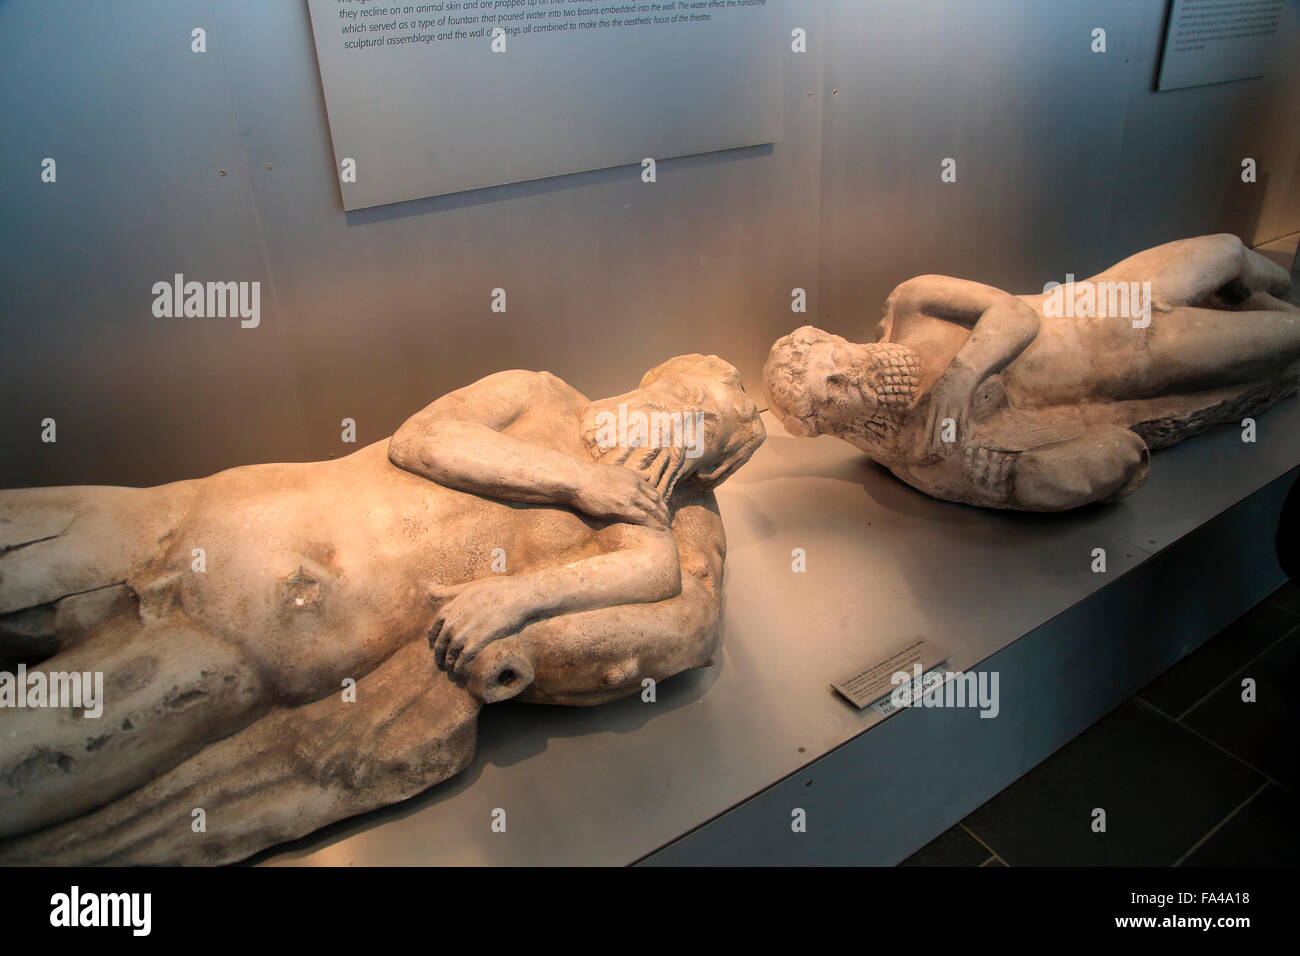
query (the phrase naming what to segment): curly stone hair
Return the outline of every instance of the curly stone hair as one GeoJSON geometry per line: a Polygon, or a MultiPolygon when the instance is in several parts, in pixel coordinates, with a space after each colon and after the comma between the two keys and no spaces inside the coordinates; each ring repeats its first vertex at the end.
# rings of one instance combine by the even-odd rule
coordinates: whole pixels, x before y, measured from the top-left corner
{"type": "Polygon", "coordinates": [[[921,362],[915,350],[897,343],[879,342],[858,348],[841,337],[807,325],[776,341],[763,368],[771,409],[793,436],[810,437],[822,434],[832,419],[842,423],[850,412],[855,426],[865,437],[879,441],[887,437],[910,405],[920,380],[921,362]],[[868,401],[864,408],[844,409],[836,405],[826,384],[851,380],[868,401]],[[836,353],[848,348],[860,349],[856,363],[847,363],[836,353]]]}

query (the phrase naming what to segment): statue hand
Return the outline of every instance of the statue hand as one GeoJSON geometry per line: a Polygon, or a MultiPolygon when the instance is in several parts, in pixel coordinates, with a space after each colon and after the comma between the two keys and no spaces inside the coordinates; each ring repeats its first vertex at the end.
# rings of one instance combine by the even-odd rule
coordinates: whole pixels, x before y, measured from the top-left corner
{"type": "Polygon", "coordinates": [[[647,525],[667,525],[669,521],[668,509],[658,491],[637,473],[623,466],[595,463],[590,466],[583,484],[573,496],[572,506],[593,517],[647,525]]]}
{"type": "Polygon", "coordinates": [[[972,447],[968,445],[963,449],[963,477],[979,486],[994,492],[1005,492],[1009,475],[1016,458],[1014,454],[994,450],[984,447],[972,447]]]}
{"type": "Polygon", "coordinates": [[[517,582],[507,576],[472,581],[465,584],[436,588],[431,591],[432,600],[442,602],[429,633],[430,647],[434,650],[436,666],[460,679],[468,677],[470,668],[477,655],[489,644],[515,633],[528,621],[529,609],[526,597],[517,582]]]}
{"type": "Polygon", "coordinates": [[[934,453],[945,453],[960,446],[965,436],[972,398],[977,384],[975,374],[971,369],[951,365],[935,382],[929,391],[929,411],[925,438],[927,451],[934,453]],[[944,441],[945,421],[951,419],[953,424],[951,440],[944,441]]]}

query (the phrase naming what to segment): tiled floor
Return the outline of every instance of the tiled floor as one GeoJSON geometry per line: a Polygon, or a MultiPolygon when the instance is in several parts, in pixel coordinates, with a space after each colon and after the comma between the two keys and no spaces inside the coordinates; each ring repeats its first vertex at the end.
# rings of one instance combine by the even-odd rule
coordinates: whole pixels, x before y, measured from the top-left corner
{"type": "Polygon", "coordinates": [[[1288,583],[1069,744],[901,864],[939,866],[1094,865],[1196,866],[1207,865],[1299,865],[1300,853],[1300,588],[1288,583]],[[1105,812],[1105,832],[1093,831],[1095,810],[1105,812]],[[1243,701],[1247,679],[1254,682],[1255,702],[1243,701]]]}

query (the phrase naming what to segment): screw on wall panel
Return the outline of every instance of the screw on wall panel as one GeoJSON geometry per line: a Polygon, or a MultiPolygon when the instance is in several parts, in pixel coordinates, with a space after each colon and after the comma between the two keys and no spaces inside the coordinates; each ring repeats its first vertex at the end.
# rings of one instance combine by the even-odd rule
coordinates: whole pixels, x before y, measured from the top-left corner
{"type": "Polygon", "coordinates": [[[267,162],[264,166],[269,170],[273,168],[273,164],[271,162],[267,162]]]}
{"type": "Polygon", "coordinates": [[[814,95],[814,91],[809,90],[808,95],[809,97],[813,97],[814,95]]]}
{"type": "Polygon", "coordinates": [[[838,89],[833,89],[832,94],[833,95],[838,95],[838,89]]]}
{"type": "Polygon", "coordinates": [[[223,178],[226,174],[226,170],[222,169],[218,171],[218,175],[223,178]]]}

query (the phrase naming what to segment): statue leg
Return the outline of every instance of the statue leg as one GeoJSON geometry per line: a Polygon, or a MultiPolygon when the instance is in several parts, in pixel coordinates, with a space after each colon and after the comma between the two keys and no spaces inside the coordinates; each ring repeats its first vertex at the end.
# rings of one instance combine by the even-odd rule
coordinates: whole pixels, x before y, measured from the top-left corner
{"type": "Polygon", "coordinates": [[[26,671],[27,706],[0,709],[0,837],[25,832],[91,810],[145,783],[210,742],[242,728],[268,705],[261,677],[236,646],[192,624],[180,611],[158,619],[127,613],[115,618],[82,643],[26,671]],[[33,704],[31,688],[37,679],[52,687],[74,681],[80,685],[80,707],[33,704]]]}
{"type": "Polygon", "coordinates": [[[1300,309],[1288,306],[1287,311],[1228,311],[1187,307],[1155,315],[1148,333],[1144,355],[1146,372],[1129,397],[1177,394],[1258,383],[1281,376],[1300,360],[1300,309]]]}
{"type": "Polygon", "coordinates": [[[411,642],[357,682],[354,700],[338,693],[301,706],[272,710],[240,731],[212,743],[149,782],[87,815],[0,844],[0,864],[217,864],[241,860],[269,846],[297,838],[336,821],[406,799],[461,771],[472,759],[479,702],[434,668],[431,652],[423,642],[411,642]]]}
{"type": "Polygon", "coordinates": [[[1066,510],[1099,501],[1120,498],[1138,489],[1145,480],[1149,467],[1149,453],[1146,445],[1136,433],[1119,426],[1104,425],[1091,427],[1078,437],[1069,441],[1021,453],[1017,457],[1012,470],[1012,507],[1032,511],[1053,511],[1066,510]]]}
{"type": "Polygon", "coordinates": [[[193,497],[194,483],[184,482],[155,488],[75,487],[0,491],[0,669],[12,670],[16,662],[35,663],[86,638],[98,625],[132,605],[126,585],[165,549],[167,538],[181,521],[193,497]]]}
{"type": "Polygon", "coordinates": [[[1151,282],[1156,298],[1171,306],[1202,304],[1221,290],[1234,291],[1235,297],[1244,298],[1257,290],[1284,297],[1290,287],[1290,273],[1263,256],[1245,247],[1238,237],[1228,234],[1219,234],[1175,241],[1135,254],[1094,277],[1094,281],[1151,282]]]}

